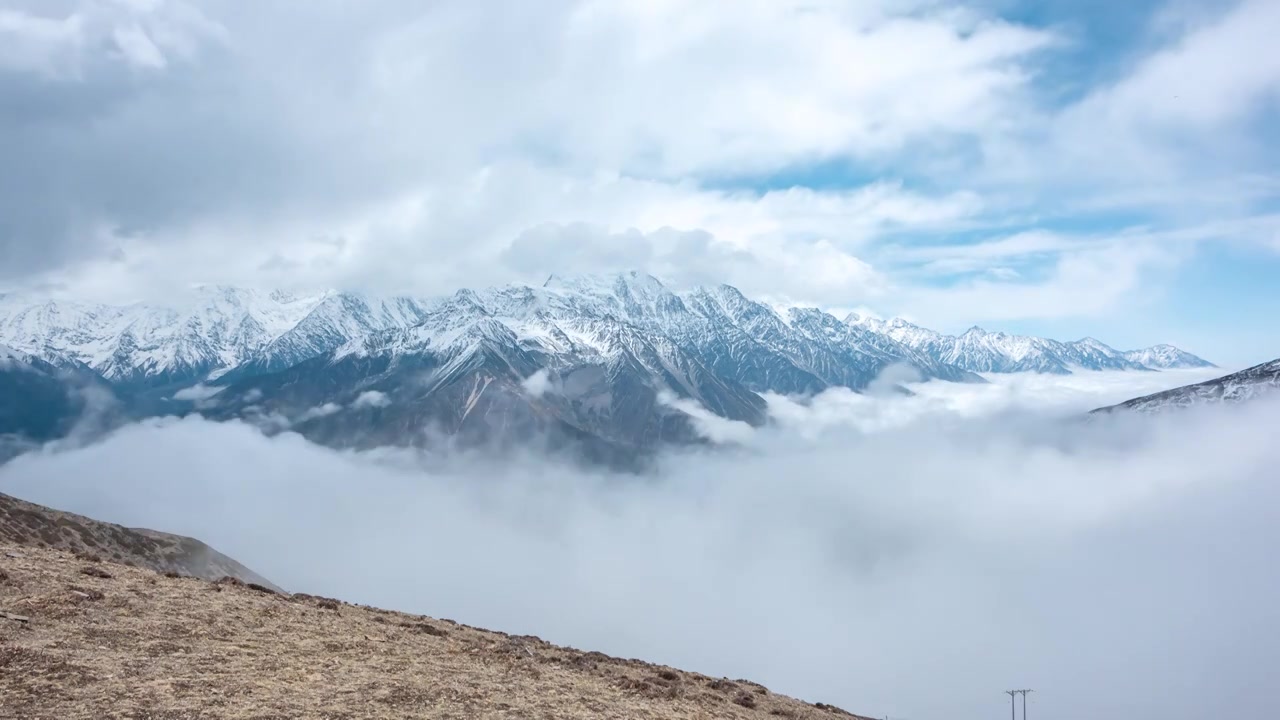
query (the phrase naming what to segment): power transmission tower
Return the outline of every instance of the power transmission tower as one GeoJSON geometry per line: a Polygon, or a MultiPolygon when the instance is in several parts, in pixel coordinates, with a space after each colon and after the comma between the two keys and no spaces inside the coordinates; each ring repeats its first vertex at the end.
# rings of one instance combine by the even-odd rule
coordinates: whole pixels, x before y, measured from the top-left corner
{"type": "Polygon", "coordinates": [[[1026,720],[1027,715],[1026,710],[1026,695],[1035,690],[1029,689],[1017,689],[1004,691],[1011,697],[1011,720],[1016,720],[1016,696],[1021,695],[1023,700],[1022,704],[1023,714],[1023,720],[1026,720]]]}

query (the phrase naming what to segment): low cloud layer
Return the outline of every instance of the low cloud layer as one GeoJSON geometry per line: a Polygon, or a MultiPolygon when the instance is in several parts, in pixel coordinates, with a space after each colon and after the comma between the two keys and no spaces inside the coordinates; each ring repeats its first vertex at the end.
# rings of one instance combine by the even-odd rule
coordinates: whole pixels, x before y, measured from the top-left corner
{"type": "Polygon", "coordinates": [[[772,398],[776,426],[735,437],[734,449],[670,454],[651,477],[591,473],[534,456],[500,464],[472,455],[426,461],[408,452],[341,453],[317,447],[288,432],[269,439],[245,424],[166,419],[135,425],[82,450],[29,454],[0,468],[0,491],[112,521],[194,534],[288,588],[440,616],[597,650],[764,682],[772,689],[869,715],[920,720],[987,720],[1007,711],[1007,687],[1034,687],[1029,712],[1040,719],[1268,717],[1280,710],[1270,686],[1280,666],[1279,576],[1270,557],[1280,538],[1276,403],[1150,418],[1110,417],[1082,422],[1075,412],[1145,391],[1157,373],[1003,379],[992,386],[920,384],[912,397],[827,394],[806,404],[772,398]]]}

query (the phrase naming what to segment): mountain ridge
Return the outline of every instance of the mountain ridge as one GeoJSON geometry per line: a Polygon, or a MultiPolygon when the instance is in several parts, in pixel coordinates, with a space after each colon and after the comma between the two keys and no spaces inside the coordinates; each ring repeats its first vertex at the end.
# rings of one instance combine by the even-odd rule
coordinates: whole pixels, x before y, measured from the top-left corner
{"type": "Polygon", "coordinates": [[[1202,405],[1222,403],[1233,404],[1275,395],[1280,391],[1280,358],[1256,365],[1241,371],[1205,381],[1139,397],[1114,405],[1092,410],[1093,414],[1127,411],[1154,413],[1202,405]]]}
{"type": "MultiPolygon", "coordinates": [[[[54,363],[61,356],[84,364],[114,382],[203,381],[243,366],[254,371],[276,369],[318,355],[357,337],[419,324],[434,309],[455,296],[384,296],[329,290],[300,294],[220,286],[201,286],[167,304],[145,303],[114,305],[28,296],[13,292],[0,294],[0,343],[54,363]]],[[[793,312],[781,313],[748,298],[730,286],[700,286],[676,293],[652,276],[635,272],[600,275],[552,275],[543,286],[516,284],[460,292],[489,303],[523,293],[539,302],[553,295],[589,297],[597,310],[634,324],[672,327],[682,314],[700,315],[705,321],[709,297],[719,302],[718,315],[736,320],[753,310],[766,312],[786,324],[793,312]],[[738,295],[726,300],[726,292],[738,295]]],[[[897,351],[902,358],[919,360],[923,352],[933,364],[952,364],[969,372],[1070,371],[1069,362],[1022,362],[1030,349],[1064,346],[1076,348],[1068,355],[1078,359],[1089,338],[1071,343],[987,331],[976,326],[960,336],[948,336],[895,318],[887,321],[851,314],[844,323],[878,334],[907,349],[897,351]],[[940,341],[955,341],[968,337],[971,343],[994,341],[1011,360],[989,363],[973,362],[946,347],[933,347],[940,341]]],[[[1104,345],[1108,356],[1097,363],[1076,363],[1084,369],[1166,369],[1177,367],[1208,367],[1212,364],[1168,344],[1120,352],[1104,345]]],[[[509,314],[512,305],[508,301],[498,314],[509,314]]]]}
{"type": "Polygon", "coordinates": [[[472,442],[539,438],[555,445],[589,445],[591,456],[623,458],[669,442],[700,443],[709,439],[690,402],[721,418],[759,426],[766,421],[765,395],[808,396],[836,386],[862,391],[891,368],[906,367],[921,380],[986,383],[980,372],[1067,372],[1083,369],[1151,370],[1149,366],[1207,362],[1169,345],[1124,353],[1090,338],[1070,343],[973,329],[951,337],[900,320],[882,321],[854,314],[842,320],[819,308],[776,309],[724,284],[674,291],[652,275],[632,271],[605,275],[552,275],[542,285],[512,284],[425,298],[328,291],[298,294],[207,285],[168,305],[145,303],[117,306],[0,296],[0,341],[44,362],[98,374],[127,399],[134,417],[197,412],[218,419],[247,419],[277,429],[288,427],[330,445],[432,444],[440,434],[472,442]],[[537,375],[541,390],[532,393],[528,382],[537,375]],[[377,404],[356,402],[370,393],[377,404]]]}
{"type": "Polygon", "coordinates": [[[852,312],[844,321],[886,335],[901,343],[936,357],[943,361],[973,372],[1036,372],[1056,374],[1070,374],[1077,370],[1161,370],[1217,366],[1167,343],[1128,352],[1117,350],[1092,337],[1066,342],[1047,338],[988,331],[975,325],[959,335],[948,335],[924,328],[900,318],[884,320],[852,312]]]}

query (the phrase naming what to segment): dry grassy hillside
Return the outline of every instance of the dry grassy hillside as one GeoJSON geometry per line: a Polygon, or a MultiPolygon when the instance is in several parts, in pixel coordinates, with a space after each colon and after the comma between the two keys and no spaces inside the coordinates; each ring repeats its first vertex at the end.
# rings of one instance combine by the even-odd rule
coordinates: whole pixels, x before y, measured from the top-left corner
{"type": "Polygon", "coordinates": [[[59,549],[163,572],[173,572],[211,580],[228,576],[278,589],[268,581],[231,558],[218,552],[199,540],[188,537],[144,529],[130,528],[48,508],[0,493],[0,541],[29,546],[59,549]]]}
{"type": "Polygon", "coordinates": [[[723,679],[551,645],[536,638],[479,630],[447,621],[353,605],[307,595],[287,595],[233,580],[212,582],[102,561],[95,562],[69,552],[0,542],[0,718],[61,720],[123,718],[141,720],[330,718],[803,718],[845,720],[855,717],[837,708],[800,702],[747,681],[723,679]]]}

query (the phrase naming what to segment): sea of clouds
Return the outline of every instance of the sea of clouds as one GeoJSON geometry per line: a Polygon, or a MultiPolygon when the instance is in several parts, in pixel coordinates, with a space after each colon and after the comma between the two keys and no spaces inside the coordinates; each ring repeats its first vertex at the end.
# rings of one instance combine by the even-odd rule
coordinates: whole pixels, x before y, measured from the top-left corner
{"type": "Polygon", "coordinates": [[[1007,713],[1006,688],[1030,687],[1029,712],[1040,719],[1276,717],[1280,702],[1272,683],[1280,673],[1280,577],[1273,557],[1280,544],[1280,404],[1273,402],[1154,416],[1084,416],[1088,409],[1211,376],[1200,372],[994,376],[992,385],[911,384],[912,393],[831,391],[807,400],[769,397],[774,424],[755,431],[703,415],[704,431],[724,447],[670,452],[643,476],[590,470],[533,453],[500,459],[465,453],[427,458],[411,451],[341,452],[317,446],[288,431],[270,438],[245,423],[214,423],[194,418],[138,422],[84,447],[45,448],[0,466],[0,491],[106,520],[197,536],[288,589],[407,610],[718,675],[755,679],[778,691],[868,715],[916,720],[987,720],[1007,713]]]}

